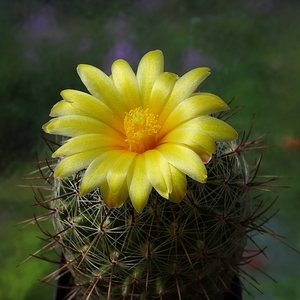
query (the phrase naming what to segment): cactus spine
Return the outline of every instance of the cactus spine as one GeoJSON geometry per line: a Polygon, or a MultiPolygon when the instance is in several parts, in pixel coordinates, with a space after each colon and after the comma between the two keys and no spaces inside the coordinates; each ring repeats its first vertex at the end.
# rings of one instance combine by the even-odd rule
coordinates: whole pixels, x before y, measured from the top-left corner
{"type": "Polygon", "coordinates": [[[205,184],[189,179],[186,197],[179,203],[174,203],[161,198],[155,190],[151,194],[147,205],[141,213],[136,212],[129,200],[120,208],[109,208],[103,202],[98,189],[84,196],[79,196],[78,190],[83,170],[65,179],[54,179],[52,175],[57,161],[41,162],[40,169],[51,188],[51,199],[40,200],[40,204],[49,209],[50,213],[36,218],[34,220],[51,219],[56,233],[48,235],[51,241],[48,247],[61,249],[65,260],[61,268],[48,277],[47,280],[65,272],[71,272],[73,288],[66,299],[117,299],[203,299],[208,300],[223,299],[225,293],[230,293],[233,288],[233,278],[240,275],[239,270],[244,261],[243,254],[250,231],[258,232],[265,231],[260,224],[262,203],[254,209],[255,201],[251,189],[255,186],[259,188],[275,178],[255,183],[255,178],[259,164],[250,170],[244,156],[245,151],[264,147],[257,146],[261,138],[249,143],[244,139],[238,144],[234,142],[218,143],[218,150],[207,166],[209,180],[205,184]]]}

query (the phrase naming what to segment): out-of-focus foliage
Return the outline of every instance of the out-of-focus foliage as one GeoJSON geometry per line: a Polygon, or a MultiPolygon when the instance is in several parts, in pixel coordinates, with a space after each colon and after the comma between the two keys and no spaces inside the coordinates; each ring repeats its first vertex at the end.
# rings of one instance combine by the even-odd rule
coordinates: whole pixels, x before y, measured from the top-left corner
{"type": "MultiPolygon", "coordinates": [[[[166,70],[177,70],[179,75],[197,66],[209,66],[214,75],[202,84],[202,91],[210,91],[221,96],[226,101],[236,98],[231,106],[246,106],[239,114],[228,121],[241,132],[250,128],[251,116],[255,114],[253,137],[269,132],[268,143],[278,147],[267,150],[262,167],[262,173],[290,177],[282,180],[278,184],[290,185],[292,189],[282,190],[277,205],[281,210],[277,217],[272,220],[270,227],[280,234],[287,236],[287,242],[300,249],[300,236],[295,230],[299,225],[298,214],[300,208],[298,199],[300,191],[299,182],[300,135],[298,99],[300,92],[299,78],[300,62],[300,25],[299,21],[300,1],[261,0],[203,1],[167,0],[118,0],[114,1],[94,0],[0,0],[0,34],[1,38],[0,57],[0,145],[2,177],[8,177],[17,168],[35,160],[35,152],[41,159],[44,155],[44,144],[41,138],[41,125],[47,122],[49,109],[60,99],[59,91],[69,88],[82,89],[82,85],[76,73],[76,66],[80,63],[92,64],[108,72],[113,60],[124,57],[134,67],[142,55],[152,49],[161,49],[166,55],[166,70]]],[[[5,252],[5,270],[1,278],[0,289],[10,290],[1,295],[3,300],[28,299],[22,294],[13,294],[13,290],[18,291],[18,283],[22,281],[18,276],[27,277],[27,291],[35,280],[42,277],[34,271],[21,273],[14,268],[28,253],[21,254],[8,249],[22,247],[22,239],[18,239],[20,232],[14,234],[11,225],[23,219],[32,217],[31,205],[34,201],[30,193],[16,192],[14,188],[5,188],[9,181],[3,181],[1,188],[1,201],[3,208],[0,214],[4,228],[0,249],[5,252]],[[7,277],[16,287],[6,284],[7,277]]],[[[256,294],[255,299],[295,299],[300,296],[300,291],[296,279],[299,256],[274,239],[269,242],[267,253],[270,259],[258,262],[261,268],[278,280],[277,284],[254,271],[264,295],[256,294]]],[[[35,236],[39,235],[38,229],[32,227],[20,231],[31,253],[37,250],[35,236]]],[[[36,298],[51,299],[50,295],[36,298]]],[[[33,262],[32,269],[37,269],[33,262]]]]}

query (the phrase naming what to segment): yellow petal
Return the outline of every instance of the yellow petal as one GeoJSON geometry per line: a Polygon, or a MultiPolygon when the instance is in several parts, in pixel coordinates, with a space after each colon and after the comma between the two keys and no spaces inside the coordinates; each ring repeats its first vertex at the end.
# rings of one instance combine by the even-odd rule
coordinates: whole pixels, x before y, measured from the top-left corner
{"type": "Polygon", "coordinates": [[[88,167],[85,172],[82,179],[80,186],[80,195],[84,195],[90,192],[101,185],[106,179],[107,174],[111,166],[115,161],[124,151],[120,150],[107,150],[95,158],[88,167]]]}
{"type": "Polygon", "coordinates": [[[144,153],[145,160],[146,164],[147,175],[149,180],[151,184],[161,196],[168,199],[169,193],[173,192],[172,191],[172,186],[170,169],[169,164],[166,159],[159,151],[154,149],[155,150],[149,150],[144,153]]]}
{"type": "Polygon", "coordinates": [[[127,62],[123,60],[118,60],[113,63],[112,68],[112,76],[113,80],[123,99],[129,109],[133,109],[142,105],[141,99],[140,98],[139,89],[136,77],[133,71],[127,62]]]}
{"type": "Polygon", "coordinates": [[[180,128],[172,131],[167,134],[161,141],[161,143],[174,143],[183,144],[191,148],[195,151],[200,155],[203,161],[207,162],[211,156],[216,150],[216,146],[215,141],[210,135],[203,131],[195,128],[180,128]]]}
{"type": "Polygon", "coordinates": [[[127,176],[128,172],[129,169],[133,161],[137,154],[133,152],[125,151],[127,152],[122,153],[113,164],[109,170],[107,174],[107,180],[109,188],[111,193],[114,194],[118,193],[118,192],[123,185],[127,176]]]}
{"type": "Polygon", "coordinates": [[[109,126],[103,123],[92,118],[87,117],[83,116],[77,116],[71,115],[73,116],[65,116],[52,119],[42,127],[45,132],[52,134],[56,134],[70,137],[88,134],[97,133],[116,134],[116,131],[109,126]]]}
{"type": "Polygon", "coordinates": [[[210,135],[215,141],[219,141],[222,142],[236,140],[238,136],[237,132],[229,125],[223,121],[219,119],[213,117],[207,116],[202,116],[188,121],[180,125],[178,128],[197,128],[204,131],[210,135]]]}
{"type": "Polygon", "coordinates": [[[208,68],[199,68],[192,70],[180,77],[175,84],[172,92],[167,103],[166,104],[158,120],[162,123],[178,104],[182,101],[190,96],[200,84],[210,73],[208,68]]]}
{"type": "Polygon", "coordinates": [[[64,178],[70,176],[75,173],[86,168],[95,158],[101,154],[101,150],[97,149],[93,149],[85,152],[75,154],[64,158],[59,162],[55,168],[54,175],[55,178],[64,178]]]}
{"type": "Polygon", "coordinates": [[[68,102],[64,100],[62,100],[55,104],[52,108],[49,115],[52,117],[57,117],[71,115],[79,115],[84,116],[91,117],[89,114],[74,107],[68,102]]]}
{"type": "Polygon", "coordinates": [[[138,154],[135,159],[135,160],[127,177],[128,181],[127,180],[129,195],[132,203],[136,211],[141,212],[147,203],[152,187],[147,176],[145,158],[143,154],[138,154]]]}
{"type": "Polygon", "coordinates": [[[201,93],[186,99],[177,105],[167,118],[161,129],[160,133],[162,136],[167,132],[168,132],[180,124],[186,121],[202,115],[206,115],[212,113],[229,109],[228,105],[220,98],[215,95],[207,93],[201,93]]]}
{"type": "Polygon", "coordinates": [[[153,85],[157,77],[163,72],[164,64],[164,60],[163,55],[161,51],[157,50],[158,51],[152,51],[147,53],[141,60],[138,66],[137,73],[137,79],[140,91],[142,102],[145,107],[147,106],[153,85]]]}
{"type": "Polygon", "coordinates": [[[57,149],[52,155],[52,157],[57,157],[75,154],[76,153],[83,152],[94,149],[98,148],[109,147],[121,147],[125,148],[126,146],[124,139],[121,139],[117,134],[113,135],[99,134],[88,134],[86,135],[81,135],[70,139],[66,141],[64,145],[57,149]]]}
{"type": "Polygon", "coordinates": [[[183,145],[173,144],[172,142],[167,144],[158,145],[157,149],[164,155],[168,162],[185,174],[197,181],[201,182],[205,182],[207,178],[206,169],[202,161],[199,157],[194,151],[187,147],[183,145]]]}
{"type": "Polygon", "coordinates": [[[171,177],[173,188],[172,192],[169,196],[169,200],[177,203],[181,201],[184,197],[186,193],[187,187],[187,182],[186,175],[170,164],[171,177]]]}
{"type": "Polygon", "coordinates": [[[122,100],[122,98],[119,92],[113,82],[105,73],[98,69],[90,65],[86,65],[80,64],[77,69],[79,75],[82,81],[85,85],[91,94],[102,101],[115,112],[117,113],[119,117],[123,118],[127,109],[125,104],[122,100]]]}
{"type": "Polygon", "coordinates": [[[74,90],[65,90],[61,92],[61,96],[74,107],[86,113],[90,116],[107,124],[119,130],[122,129],[123,122],[116,115],[107,105],[98,99],[86,93],[74,90]]]}
{"type": "Polygon", "coordinates": [[[200,105],[202,109],[198,112],[202,115],[207,115],[216,112],[227,110],[229,109],[229,106],[219,97],[218,96],[211,93],[206,93],[200,92],[202,93],[195,93],[193,94],[188,98],[194,100],[195,102],[196,100],[195,105],[200,105]]]}
{"type": "Polygon", "coordinates": [[[164,72],[159,75],[155,81],[153,86],[149,100],[149,107],[152,113],[156,115],[160,113],[166,102],[175,84],[178,79],[178,75],[177,74],[164,72]]]}
{"type": "Polygon", "coordinates": [[[107,181],[104,181],[100,186],[101,196],[106,205],[110,207],[120,207],[125,202],[128,197],[128,192],[127,185],[126,181],[124,181],[120,189],[115,193],[110,189],[108,184],[107,181]]]}

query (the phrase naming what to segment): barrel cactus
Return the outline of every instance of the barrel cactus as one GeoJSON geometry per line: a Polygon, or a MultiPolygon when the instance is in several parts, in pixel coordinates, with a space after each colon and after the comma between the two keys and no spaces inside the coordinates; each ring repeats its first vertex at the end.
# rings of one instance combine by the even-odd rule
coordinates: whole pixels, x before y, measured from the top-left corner
{"type": "Polygon", "coordinates": [[[258,164],[250,169],[244,155],[245,151],[264,147],[258,145],[262,138],[249,142],[244,136],[238,140],[235,130],[222,120],[229,116],[227,104],[215,95],[193,91],[209,74],[207,67],[192,70],[180,78],[175,74],[163,72],[163,58],[160,50],[147,53],[140,63],[136,76],[125,61],[119,60],[112,65],[112,74],[110,78],[94,67],[81,65],[78,70],[80,77],[92,95],[72,90],[62,91],[63,100],[54,106],[50,115],[54,118],[42,127],[47,133],[68,136],[68,141],[50,144],[53,151],[53,159],[40,163],[41,178],[47,181],[51,193],[39,202],[50,212],[33,220],[51,219],[55,234],[47,234],[51,240],[49,247],[61,249],[62,265],[50,278],[69,272],[71,276],[68,286],[72,288],[66,299],[190,299],[223,300],[226,294],[235,295],[236,276],[241,276],[240,267],[244,262],[243,255],[250,231],[262,230],[259,224],[261,205],[257,207],[251,191],[255,185],[263,185],[271,179],[255,183],[258,164]]]}

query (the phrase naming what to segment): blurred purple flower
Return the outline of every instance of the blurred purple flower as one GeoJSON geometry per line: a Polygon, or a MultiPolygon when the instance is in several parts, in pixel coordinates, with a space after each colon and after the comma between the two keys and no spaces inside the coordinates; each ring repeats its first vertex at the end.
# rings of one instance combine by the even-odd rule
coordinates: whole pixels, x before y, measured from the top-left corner
{"type": "Polygon", "coordinates": [[[182,62],[182,66],[181,68],[183,73],[185,73],[190,70],[195,68],[196,67],[205,67],[209,64],[211,64],[211,60],[200,51],[198,50],[192,49],[183,53],[182,62]]]}
{"type": "Polygon", "coordinates": [[[109,37],[115,40],[118,40],[124,38],[124,36],[128,36],[130,34],[131,28],[131,26],[128,17],[124,15],[120,15],[117,19],[113,19],[109,20],[106,24],[105,29],[106,32],[109,37]]]}
{"type": "Polygon", "coordinates": [[[137,63],[139,59],[139,54],[138,52],[131,43],[125,40],[120,40],[122,41],[117,42],[109,51],[105,59],[105,70],[106,70],[108,74],[110,71],[110,67],[113,62],[118,59],[123,59],[127,61],[131,66],[135,66],[137,63]]]}
{"type": "Polygon", "coordinates": [[[250,11],[267,12],[273,9],[275,5],[274,2],[274,0],[248,0],[246,3],[245,8],[246,6],[247,11],[250,11]]]}
{"type": "Polygon", "coordinates": [[[39,7],[36,11],[30,13],[27,17],[24,22],[23,29],[20,33],[18,37],[24,51],[24,57],[29,64],[34,65],[38,65],[40,62],[40,58],[41,52],[38,48],[46,41],[55,44],[60,43],[63,39],[65,35],[61,28],[59,27],[55,10],[53,6],[49,5],[44,5],[39,7]]]}
{"type": "Polygon", "coordinates": [[[93,40],[89,37],[85,37],[81,39],[77,45],[77,49],[76,47],[77,52],[81,53],[89,51],[91,49],[93,45],[93,40]]]}
{"type": "Polygon", "coordinates": [[[40,62],[40,57],[37,53],[35,49],[31,48],[25,50],[24,55],[26,59],[31,65],[32,67],[33,65],[34,64],[39,64],[40,62]]]}
{"type": "Polygon", "coordinates": [[[34,42],[38,42],[42,39],[49,39],[55,42],[62,40],[64,36],[63,31],[59,27],[56,19],[56,15],[55,11],[53,7],[49,5],[44,5],[46,6],[41,7],[38,11],[30,14],[25,21],[24,26],[25,37],[23,37],[24,40],[30,43],[34,42]]]}
{"type": "Polygon", "coordinates": [[[150,0],[152,1],[146,0],[136,0],[135,3],[135,8],[142,11],[147,11],[151,12],[158,11],[162,6],[162,1],[160,0],[150,0]]]}

